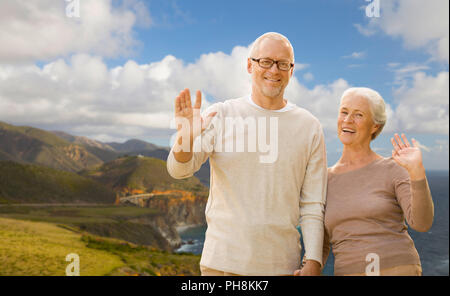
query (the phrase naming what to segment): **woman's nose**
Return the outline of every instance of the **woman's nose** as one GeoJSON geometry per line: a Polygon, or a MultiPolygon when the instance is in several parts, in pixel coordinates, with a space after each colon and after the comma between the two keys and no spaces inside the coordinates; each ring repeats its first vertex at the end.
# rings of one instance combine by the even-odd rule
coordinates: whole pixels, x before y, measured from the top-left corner
{"type": "Polygon", "coordinates": [[[351,114],[347,114],[347,116],[346,114],[343,120],[345,122],[351,121],[353,118],[351,114]]]}

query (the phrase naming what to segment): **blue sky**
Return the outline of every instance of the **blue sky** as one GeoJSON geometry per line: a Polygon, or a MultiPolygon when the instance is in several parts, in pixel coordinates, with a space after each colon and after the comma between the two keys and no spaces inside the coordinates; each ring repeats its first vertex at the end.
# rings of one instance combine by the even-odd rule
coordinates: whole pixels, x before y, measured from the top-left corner
{"type": "Polygon", "coordinates": [[[279,32],[288,37],[294,47],[296,60],[295,80],[286,95],[287,99],[309,110],[323,122],[327,143],[329,164],[335,163],[342,147],[335,135],[333,111],[343,90],[350,86],[366,86],[379,91],[389,105],[391,112],[385,131],[373,143],[373,148],[386,157],[391,151],[389,139],[394,132],[406,132],[409,137],[414,137],[422,144],[426,169],[448,169],[448,0],[380,0],[380,18],[369,18],[364,7],[372,3],[363,0],[255,1],[150,0],[98,1],[80,0],[80,18],[70,18],[64,15],[65,2],[45,0],[39,5],[6,0],[0,4],[0,9],[5,15],[0,22],[0,42],[7,45],[0,52],[0,113],[0,120],[19,125],[30,125],[51,130],[57,129],[107,142],[137,138],[167,146],[173,130],[168,129],[172,98],[184,87],[201,88],[209,104],[245,93],[248,81],[241,86],[238,79],[247,80],[245,70],[240,72],[241,60],[245,63],[245,50],[260,35],[269,31],[279,32]],[[13,26],[13,19],[11,15],[23,26],[13,26]]]}
{"type": "MultiPolygon", "coordinates": [[[[236,45],[247,46],[263,33],[270,31],[280,32],[289,38],[295,50],[297,62],[309,64],[316,74],[316,83],[328,83],[340,77],[353,81],[356,85],[370,83],[382,92],[390,92],[389,80],[393,80],[394,73],[386,70],[386,63],[391,62],[406,63],[410,62],[423,63],[429,58],[425,52],[418,50],[405,50],[402,45],[402,40],[379,34],[369,38],[359,33],[353,24],[358,23],[363,24],[367,22],[367,17],[361,7],[369,4],[361,0],[332,1],[328,0],[302,1],[291,1],[287,0],[277,1],[275,9],[272,1],[194,1],[147,1],[154,24],[149,28],[135,30],[138,38],[142,43],[142,47],[138,49],[133,59],[140,63],[160,60],[168,54],[181,58],[187,63],[192,63],[205,53],[222,51],[229,54],[236,45]],[[365,58],[360,59],[344,58],[355,52],[365,52],[365,58]],[[361,65],[359,69],[351,65],[361,65]]],[[[119,65],[124,63],[129,57],[109,60],[109,65],[119,65]]],[[[436,70],[446,68],[436,64],[436,70]]],[[[311,81],[310,86],[315,85],[311,81]]]]}

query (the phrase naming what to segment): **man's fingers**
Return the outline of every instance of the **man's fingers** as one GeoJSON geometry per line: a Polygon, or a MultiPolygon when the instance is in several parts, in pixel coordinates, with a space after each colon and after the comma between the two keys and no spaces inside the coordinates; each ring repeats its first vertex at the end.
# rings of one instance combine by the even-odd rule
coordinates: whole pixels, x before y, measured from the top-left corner
{"type": "Polygon", "coordinates": [[[217,113],[218,112],[213,112],[209,114],[208,114],[206,118],[205,119],[204,121],[202,117],[201,121],[202,127],[202,131],[206,129],[209,125],[213,118],[217,113]]]}
{"type": "Polygon", "coordinates": [[[200,109],[201,105],[201,92],[198,90],[196,93],[196,99],[195,103],[194,108],[199,109],[200,109]]]}
{"type": "Polygon", "coordinates": [[[190,108],[192,107],[191,100],[190,91],[187,87],[184,91],[185,92],[186,100],[186,105],[189,109],[190,108]]]}
{"type": "Polygon", "coordinates": [[[186,107],[186,92],[185,90],[181,92],[180,100],[180,104],[183,111],[186,107]]]}
{"type": "Polygon", "coordinates": [[[206,120],[206,126],[208,126],[211,121],[217,113],[218,112],[213,112],[209,114],[208,113],[206,120]]]}
{"type": "Polygon", "coordinates": [[[217,112],[213,112],[209,114],[208,114],[206,118],[205,119],[201,118],[201,132],[203,132],[209,125],[214,116],[218,113],[217,112]]]}
{"type": "Polygon", "coordinates": [[[175,102],[175,112],[177,113],[181,111],[181,100],[180,95],[176,97],[175,102]]]}
{"type": "Polygon", "coordinates": [[[294,276],[300,276],[301,274],[301,270],[297,270],[294,272],[294,276]]]}

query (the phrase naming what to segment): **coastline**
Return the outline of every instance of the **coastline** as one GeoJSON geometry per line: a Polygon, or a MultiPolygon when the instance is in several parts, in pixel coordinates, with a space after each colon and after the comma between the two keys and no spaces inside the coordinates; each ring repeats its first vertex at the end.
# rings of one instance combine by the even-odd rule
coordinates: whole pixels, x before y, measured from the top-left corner
{"type": "Polygon", "coordinates": [[[182,241],[181,246],[174,251],[178,253],[183,252],[199,255],[202,253],[203,246],[205,238],[205,234],[207,226],[206,224],[191,224],[189,225],[183,225],[176,227],[182,241]]]}
{"type": "Polygon", "coordinates": [[[174,227],[180,236],[183,232],[185,232],[190,229],[193,228],[199,227],[206,226],[206,224],[187,224],[185,225],[181,225],[174,227]]]}

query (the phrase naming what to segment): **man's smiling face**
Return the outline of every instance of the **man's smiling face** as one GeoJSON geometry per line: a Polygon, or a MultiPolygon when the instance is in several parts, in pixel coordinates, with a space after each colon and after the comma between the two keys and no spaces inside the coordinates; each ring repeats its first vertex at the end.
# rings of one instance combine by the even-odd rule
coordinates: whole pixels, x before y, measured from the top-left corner
{"type": "MultiPolygon", "coordinates": [[[[249,57],[248,62],[248,71],[252,77],[252,89],[267,97],[274,98],[283,95],[285,88],[288,84],[293,72],[293,68],[287,71],[279,70],[275,62],[270,69],[266,69],[259,66],[258,62],[252,61],[249,57]]],[[[285,41],[267,38],[262,40],[257,51],[256,56],[251,57],[256,59],[265,58],[271,59],[277,61],[287,61],[292,63],[293,59],[291,49],[285,41]]]]}

